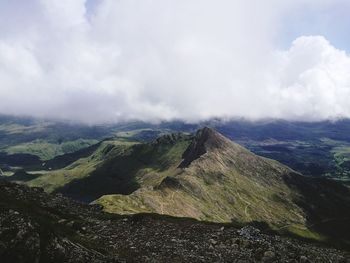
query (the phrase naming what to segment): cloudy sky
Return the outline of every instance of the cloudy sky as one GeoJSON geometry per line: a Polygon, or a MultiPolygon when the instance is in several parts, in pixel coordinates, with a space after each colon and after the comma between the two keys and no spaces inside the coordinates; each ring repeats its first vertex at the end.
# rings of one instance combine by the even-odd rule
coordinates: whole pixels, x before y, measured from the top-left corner
{"type": "Polygon", "coordinates": [[[350,31],[349,0],[141,0],[0,0],[0,113],[56,118],[93,123],[110,122],[135,119],[149,121],[180,119],[193,122],[214,117],[243,117],[251,119],[278,118],[309,121],[350,117],[350,31]]]}

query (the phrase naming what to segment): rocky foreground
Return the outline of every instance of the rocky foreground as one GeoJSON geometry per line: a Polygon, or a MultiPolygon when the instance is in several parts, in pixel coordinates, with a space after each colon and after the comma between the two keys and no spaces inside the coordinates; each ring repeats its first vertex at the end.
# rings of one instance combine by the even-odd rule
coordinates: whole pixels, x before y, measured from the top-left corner
{"type": "Polygon", "coordinates": [[[202,223],[191,219],[179,219],[154,215],[121,216],[108,214],[101,211],[99,207],[80,204],[60,195],[48,195],[38,188],[31,188],[11,183],[0,181],[0,262],[350,262],[350,253],[286,237],[265,234],[256,228],[249,226],[238,228],[231,225],[213,224],[202,223]]]}

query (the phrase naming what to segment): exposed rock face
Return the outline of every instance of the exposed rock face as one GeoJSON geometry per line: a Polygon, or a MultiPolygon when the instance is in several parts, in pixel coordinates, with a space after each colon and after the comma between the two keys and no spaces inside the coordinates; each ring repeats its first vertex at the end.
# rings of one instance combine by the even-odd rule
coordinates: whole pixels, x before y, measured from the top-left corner
{"type": "Polygon", "coordinates": [[[206,153],[210,149],[216,148],[218,149],[222,148],[227,143],[228,139],[212,129],[205,127],[204,129],[198,130],[189,146],[183,154],[183,160],[179,166],[181,168],[187,167],[195,160],[206,153]]]}
{"type": "Polygon", "coordinates": [[[324,262],[347,262],[349,255],[339,250],[324,247],[289,238],[266,234],[254,227],[250,226],[239,228],[229,225],[209,224],[187,219],[179,219],[155,215],[120,216],[107,214],[100,211],[99,207],[80,204],[60,195],[48,195],[38,188],[34,189],[19,185],[0,181],[0,262],[7,262],[138,262],[166,262],[170,259],[174,262],[324,262]]]}
{"type": "Polygon", "coordinates": [[[163,179],[159,186],[156,187],[156,189],[162,189],[166,188],[179,189],[182,187],[181,183],[176,178],[172,177],[167,177],[163,179]]]}

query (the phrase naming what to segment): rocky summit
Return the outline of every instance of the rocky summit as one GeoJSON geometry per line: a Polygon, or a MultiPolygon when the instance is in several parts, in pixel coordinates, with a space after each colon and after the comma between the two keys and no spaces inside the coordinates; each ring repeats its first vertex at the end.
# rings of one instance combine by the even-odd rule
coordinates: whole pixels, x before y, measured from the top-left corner
{"type": "Polygon", "coordinates": [[[220,224],[199,222],[193,219],[177,218],[152,214],[143,214],[126,216],[114,215],[103,212],[99,206],[81,204],[59,194],[48,194],[39,188],[33,188],[8,182],[0,181],[0,257],[2,262],[131,262],[174,262],[350,262],[349,253],[317,244],[264,232],[250,225],[238,227],[231,224],[220,224]]]}

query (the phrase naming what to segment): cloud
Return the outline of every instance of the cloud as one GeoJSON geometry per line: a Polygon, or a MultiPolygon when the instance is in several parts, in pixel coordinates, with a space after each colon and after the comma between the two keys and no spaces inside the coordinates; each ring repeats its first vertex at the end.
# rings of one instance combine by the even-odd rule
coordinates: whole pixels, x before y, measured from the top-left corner
{"type": "Polygon", "coordinates": [[[13,114],[25,114],[42,117],[49,117],[94,123],[136,119],[148,121],[179,119],[194,121],[215,117],[277,118],[317,120],[350,117],[350,106],[346,103],[350,97],[350,57],[343,51],[337,49],[322,36],[299,36],[286,51],[276,46],[276,39],[287,30],[281,21],[292,11],[306,5],[319,8],[327,8],[334,5],[341,5],[343,1],[313,0],[283,1],[271,0],[267,1],[191,0],[112,0],[76,0],[32,0],[30,6],[22,0],[0,3],[0,107],[0,113],[13,114]],[[30,10],[29,14],[23,11],[26,5],[30,10]]]}
{"type": "Polygon", "coordinates": [[[348,102],[350,96],[350,56],[343,51],[339,50],[334,47],[322,36],[309,36],[296,39],[289,50],[277,53],[277,58],[279,62],[275,72],[276,76],[272,77],[274,83],[269,85],[269,94],[276,103],[271,103],[276,111],[275,117],[285,117],[295,119],[307,119],[311,120],[334,119],[344,117],[350,117],[350,108],[348,102]]]}

